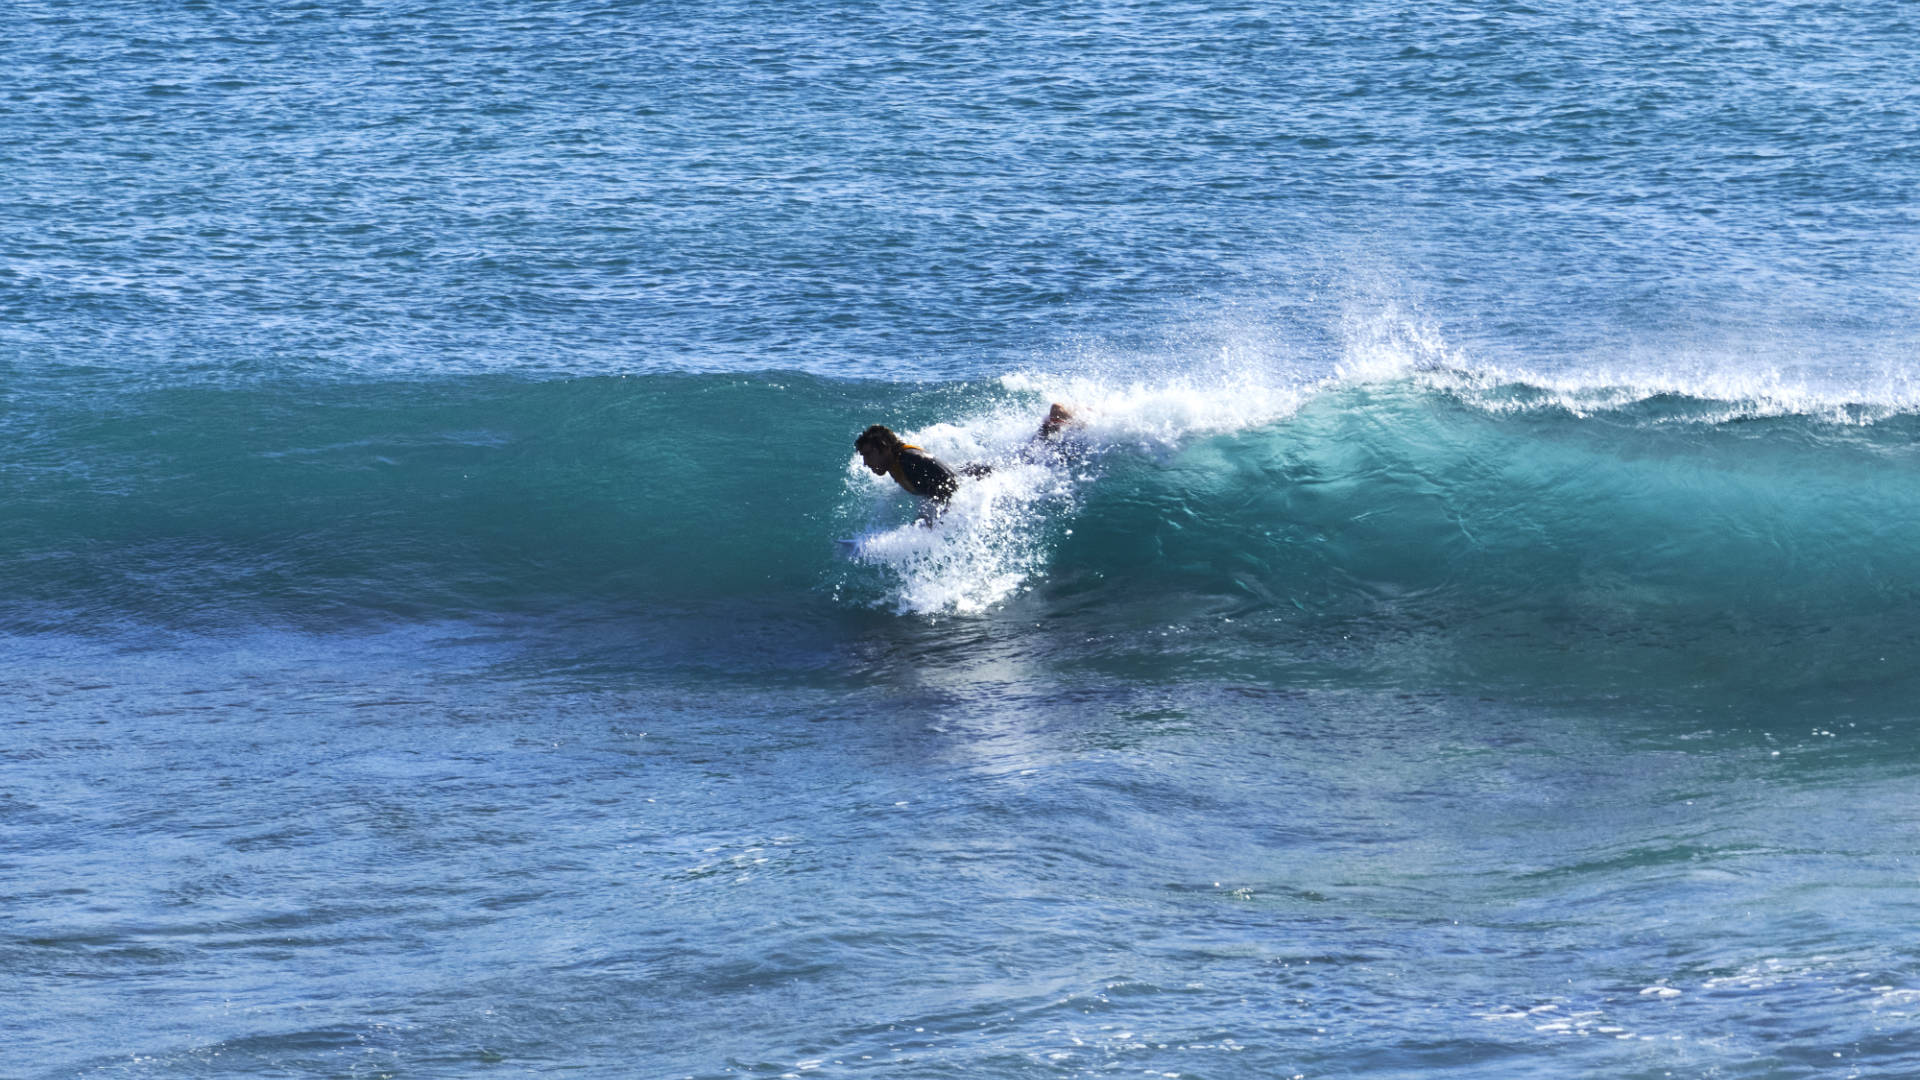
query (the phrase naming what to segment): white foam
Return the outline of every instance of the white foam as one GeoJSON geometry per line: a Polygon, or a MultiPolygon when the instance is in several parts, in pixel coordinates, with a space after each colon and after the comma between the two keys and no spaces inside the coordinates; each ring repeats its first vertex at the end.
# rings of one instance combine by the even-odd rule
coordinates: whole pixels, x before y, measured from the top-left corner
{"type": "MultiPolygon", "coordinates": [[[[1255,428],[1290,415],[1310,396],[1309,388],[1271,385],[1255,375],[1222,366],[1211,374],[1181,375],[1158,381],[1107,381],[1094,376],[1018,373],[999,380],[1009,395],[967,418],[901,432],[903,438],[953,466],[982,462],[993,467],[987,476],[963,481],[944,513],[930,526],[914,523],[872,530],[856,544],[855,558],[888,569],[896,580],[890,597],[900,612],[971,614],[986,610],[1018,594],[1044,573],[1053,541],[1068,534],[1080,485],[1093,480],[1105,452],[1120,448],[1166,453],[1195,437],[1255,428]],[[1076,419],[1064,436],[1070,455],[1030,454],[1027,446],[1050,402],[1068,405],[1076,419]]],[[[898,516],[901,496],[890,478],[872,475],[855,457],[848,462],[850,487],[871,499],[870,517],[898,516]]]]}
{"type": "Polygon", "coordinates": [[[1315,387],[1406,381],[1459,398],[1470,405],[1501,414],[1557,410],[1579,417],[1625,410],[1662,397],[1689,399],[1697,406],[1652,423],[1716,423],[1744,419],[1801,416],[1847,425],[1870,424],[1887,417],[1920,412],[1920,380],[1906,358],[1889,357],[1877,364],[1835,370],[1801,362],[1790,343],[1738,341],[1717,348],[1694,343],[1667,345],[1626,341],[1613,356],[1555,357],[1546,365],[1501,363],[1473,355],[1449,342],[1438,324],[1389,301],[1346,308],[1341,322],[1341,352],[1330,377],[1316,380],[1315,387]]]}
{"type": "Polygon", "coordinates": [[[1890,376],[1874,387],[1844,386],[1775,368],[1743,370],[1707,366],[1669,370],[1603,369],[1564,374],[1483,365],[1478,367],[1420,371],[1412,375],[1428,388],[1452,394],[1471,405],[1497,414],[1559,410],[1580,418],[1628,409],[1664,397],[1690,399],[1699,405],[1671,418],[1653,418],[1654,423],[1722,423],[1735,420],[1800,416],[1843,425],[1864,425],[1896,415],[1920,412],[1920,391],[1907,380],[1890,376]],[[1533,392],[1517,395],[1511,392],[1516,386],[1533,392]]]}
{"type": "MultiPolygon", "coordinates": [[[[889,569],[897,579],[892,597],[902,613],[977,613],[1002,602],[1019,592],[1044,566],[1048,515],[1042,503],[1066,498],[1065,474],[1041,464],[1003,461],[984,477],[963,481],[943,514],[929,526],[914,522],[870,533],[857,544],[856,558],[889,569]]],[[[958,462],[978,460],[976,456],[942,453],[941,447],[954,441],[911,432],[907,437],[944,460],[958,462]]],[[[891,478],[867,475],[877,502],[895,498],[891,478]]]]}

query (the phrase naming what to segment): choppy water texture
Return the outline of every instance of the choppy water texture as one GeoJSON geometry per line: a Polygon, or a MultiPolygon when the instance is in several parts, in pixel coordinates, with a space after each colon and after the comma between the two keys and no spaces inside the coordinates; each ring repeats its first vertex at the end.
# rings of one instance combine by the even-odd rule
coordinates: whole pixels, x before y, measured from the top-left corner
{"type": "Polygon", "coordinates": [[[857,4],[74,5],[30,1],[0,12],[0,981],[7,1076],[1716,1077],[1909,1077],[1920,1071],[1913,712],[1920,685],[1920,214],[1914,17],[1900,4],[1519,5],[857,4]],[[849,454],[852,434],[879,420],[949,460],[991,463],[933,528],[849,454]],[[1025,445],[1050,400],[1080,415],[1061,454],[1025,445]]]}

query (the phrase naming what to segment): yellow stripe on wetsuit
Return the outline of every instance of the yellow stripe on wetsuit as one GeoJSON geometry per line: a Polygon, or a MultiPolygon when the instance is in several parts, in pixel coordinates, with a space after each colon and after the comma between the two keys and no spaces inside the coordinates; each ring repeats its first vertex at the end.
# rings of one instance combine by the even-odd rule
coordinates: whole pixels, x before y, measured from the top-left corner
{"type": "Polygon", "coordinates": [[[915,484],[909,480],[904,471],[904,452],[910,450],[924,452],[920,447],[910,444],[900,443],[889,472],[899,486],[911,493],[918,495],[915,484]]]}

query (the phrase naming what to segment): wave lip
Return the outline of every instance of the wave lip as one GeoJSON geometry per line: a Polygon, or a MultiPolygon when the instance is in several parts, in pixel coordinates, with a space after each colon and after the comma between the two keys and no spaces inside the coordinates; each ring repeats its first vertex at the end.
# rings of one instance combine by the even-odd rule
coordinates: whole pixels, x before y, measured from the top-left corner
{"type": "Polygon", "coordinates": [[[1708,425],[1769,418],[1799,418],[1836,425],[1863,425],[1920,414],[1920,389],[1907,379],[1887,376],[1875,387],[1823,385],[1820,381],[1789,376],[1775,368],[1756,372],[1646,373],[1605,373],[1574,376],[1494,368],[1421,367],[1404,374],[1425,388],[1493,413],[1520,413],[1554,410],[1582,419],[1611,413],[1638,423],[1708,425]]]}

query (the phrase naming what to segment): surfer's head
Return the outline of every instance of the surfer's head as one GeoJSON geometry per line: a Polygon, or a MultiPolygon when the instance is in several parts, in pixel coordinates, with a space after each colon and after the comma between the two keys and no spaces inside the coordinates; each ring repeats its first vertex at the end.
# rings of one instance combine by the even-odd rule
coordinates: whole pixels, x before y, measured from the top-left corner
{"type": "Polygon", "coordinates": [[[866,466],[877,475],[884,475],[892,468],[903,445],[898,436],[884,425],[874,424],[855,439],[854,447],[861,455],[866,466]]]}

